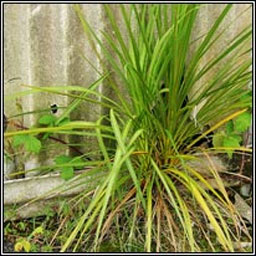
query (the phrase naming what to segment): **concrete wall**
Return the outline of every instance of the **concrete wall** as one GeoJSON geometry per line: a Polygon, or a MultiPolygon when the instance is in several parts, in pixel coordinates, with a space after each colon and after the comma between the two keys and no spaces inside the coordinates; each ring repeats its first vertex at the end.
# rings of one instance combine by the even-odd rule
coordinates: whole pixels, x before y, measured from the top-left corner
{"type": "MultiPolygon", "coordinates": [[[[67,4],[4,4],[4,94],[7,95],[29,89],[21,86],[23,84],[41,86],[62,85],[81,85],[86,87],[99,78],[98,75],[87,62],[82,59],[80,52],[86,56],[96,67],[100,69],[99,63],[91,50],[88,42],[85,38],[83,30],[79,21],[71,5],[67,4]]],[[[59,96],[55,94],[38,93],[22,97],[9,101],[6,100],[4,106],[4,112],[9,117],[22,112],[26,112],[49,108],[53,103],[60,107],[66,107],[69,103],[69,99],[65,96],[59,96]]],[[[63,148],[58,142],[58,148],[47,146],[51,149],[46,152],[42,152],[39,157],[31,157],[25,161],[25,170],[31,169],[41,164],[45,165],[51,163],[52,156],[58,153],[63,154],[63,148]]],[[[98,32],[104,25],[101,16],[102,8],[100,4],[89,5],[83,4],[82,8],[87,18],[94,29],[98,32]]],[[[100,109],[87,103],[80,106],[79,110],[72,114],[72,119],[96,120],[99,114],[100,109]]],[[[30,127],[35,124],[39,117],[39,114],[26,115],[19,121],[26,127],[30,127]]],[[[93,149],[93,141],[87,141],[87,151],[93,149]]],[[[73,138],[65,138],[65,136],[60,136],[61,138],[74,143],[77,141],[73,138]]],[[[55,116],[61,115],[62,111],[59,109],[55,116]]],[[[48,140],[47,143],[55,143],[48,140]]]]}
{"type": "MultiPolygon", "coordinates": [[[[99,77],[98,75],[87,62],[83,60],[79,52],[81,51],[98,69],[102,69],[100,65],[84,35],[81,25],[73,9],[71,4],[5,4],[3,8],[4,14],[4,95],[8,95],[14,92],[19,92],[27,89],[20,85],[25,84],[40,86],[61,85],[79,85],[88,86],[99,77]]],[[[66,107],[69,103],[69,99],[64,96],[59,96],[52,94],[34,94],[10,101],[5,101],[4,107],[4,111],[7,116],[12,116],[19,113],[33,111],[38,109],[47,108],[52,104],[56,104],[61,107],[66,107]]],[[[237,20],[236,16],[251,5],[248,4],[235,4],[225,23],[233,22],[231,26],[223,40],[222,44],[217,44],[203,60],[205,62],[225,45],[227,39],[233,36],[251,22],[251,9],[246,12],[237,20]]],[[[195,38],[204,33],[212,26],[214,19],[219,15],[225,4],[206,4],[201,8],[193,35],[195,38]]],[[[101,4],[82,4],[81,6],[86,18],[98,34],[100,30],[109,30],[107,21],[101,4]]],[[[64,148],[58,147],[52,147],[52,149],[43,153],[38,157],[31,157],[25,161],[25,169],[31,169],[41,164],[45,165],[51,162],[51,157],[57,153],[63,153],[64,148]]],[[[92,120],[96,120],[102,110],[98,107],[93,106],[87,103],[83,103],[77,111],[72,114],[72,118],[77,119],[92,120]]],[[[39,115],[26,115],[20,120],[26,128],[34,125],[39,115]]],[[[94,146],[94,141],[89,138],[86,142],[86,150],[93,150],[94,146]]],[[[98,88],[106,94],[111,95],[111,91],[102,85],[98,88]]],[[[117,21],[120,14],[118,5],[111,5],[115,10],[117,21]]],[[[72,142],[82,142],[80,138],[72,138],[61,137],[72,142]]],[[[57,116],[61,114],[61,110],[58,110],[57,116]]],[[[218,65],[216,72],[222,67],[218,65]]]]}

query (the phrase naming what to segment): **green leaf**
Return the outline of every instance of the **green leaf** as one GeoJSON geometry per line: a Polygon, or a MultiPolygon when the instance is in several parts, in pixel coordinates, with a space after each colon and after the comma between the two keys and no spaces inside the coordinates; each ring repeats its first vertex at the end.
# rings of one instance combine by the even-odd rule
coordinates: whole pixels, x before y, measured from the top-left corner
{"type": "MultiPolygon", "coordinates": [[[[63,180],[68,180],[72,178],[74,175],[74,168],[71,166],[67,166],[59,168],[61,169],[61,178],[65,179],[63,180]]],[[[70,163],[73,159],[72,157],[64,155],[61,155],[56,158],[55,159],[55,163],[58,164],[65,164],[70,163]]]]}
{"type": "Polygon", "coordinates": [[[16,147],[22,144],[24,144],[25,148],[28,152],[36,153],[40,153],[39,152],[41,148],[41,143],[38,139],[31,135],[17,135],[15,136],[14,137],[13,146],[16,147]]]}
{"type": "Polygon", "coordinates": [[[58,164],[64,164],[68,163],[76,165],[82,165],[80,166],[75,167],[77,168],[83,168],[82,164],[85,163],[81,157],[75,157],[73,158],[69,156],[63,155],[61,155],[55,158],[55,163],[58,164]]]}
{"type": "MultiPolygon", "coordinates": [[[[228,136],[230,137],[225,137],[223,141],[223,146],[226,147],[238,147],[240,146],[239,141],[240,140],[238,140],[232,136],[228,136]]],[[[226,150],[228,155],[230,159],[232,158],[233,150],[226,150]]]]}
{"type": "Polygon", "coordinates": [[[23,231],[25,231],[26,227],[25,223],[23,222],[19,222],[18,224],[19,228],[23,231]]]}
{"type": "Polygon", "coordinates": [[[72,157],[64,155],[61,155],[55,158],[55,163],[58,164],[62,164],[69,163],[72,159],[72,157]]]}
{"type": "Polygon", "coordinates": [[[84,160],[80,158],[82,157],[76,157],[72,159],[71,162],[72,163],[74,163],[76,165],[80,165],[82,166],[75,166],[76,169],[82,169],[84,166],[82,164],[86,163],[83,161],[84,160]]]}
{"type": "Polygon", "coordinates": [[[240,143],[242,142],[242,137],[239,135],[235,134],[231,134],[230,137],[235,139],[236,140],[240,143]]]}
{"type": "Polygon", "coordinates": [[[50,114],[45,114],[47,115],[43,115],[39,120],[39,123],[45,125],[49,125],[54,123],[56,119],[56,117],[50,114]]]}
{"type": "MultiPolygon", "coordinates": [[[[50,114],[45,114],[47,115],[43,115],[39,120],[39,123],[45,125],[49,126],[50,127],[54,126],[55,123],[57,119],[54,115],[50,114]]],[[[43,136],[42,140],[46,140],[51,134],[52,133],[45,133],[43,136]]]]}
{"type": "Polygon", "coordinates": [[[28,134],[27,139],[24,144],[27,151],[35,153],[39,153],[41,148],[41,141],[34,137],[35,136],[29,135],[28,134]]]}
{"type": "Polygon", "coordinates": [[[234,127],[233,122],[232,120],[229,120],[226,125],[226,131],[227,135],[229,135],[234,131],[234,127]]]}
{"type": "Polygon", "coordinates": [[[244,112],[244,113],[237,117],[234,121],[234,130],[238,132],[244,132],[250,127],[251,123],[251,114],[248,112],[244,112]]]}
{"type": "Polygon", "coordinates": [[[74,171],[73,167],[62,167],[61,170],[61,178],[65,179],[63,180],[68,180],[74,177],[74,171]]]}
{"type": "Polygon", "coordinates": [[[24,144],[28,137],[28,135],[15,135],[13,138],[13,146],[16,147],[22,144],[24,144]]]}

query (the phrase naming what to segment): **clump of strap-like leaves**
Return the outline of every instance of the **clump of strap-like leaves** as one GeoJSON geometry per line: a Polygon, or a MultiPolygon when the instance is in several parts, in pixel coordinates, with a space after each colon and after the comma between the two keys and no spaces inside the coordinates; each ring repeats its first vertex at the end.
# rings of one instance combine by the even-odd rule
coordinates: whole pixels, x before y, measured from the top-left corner
{"type": "MultiPolygon", "coordinates": [[[[93,195],[86,210],[78,221],[75,228],[61,250],[64,251],[71,247],[74,252],[82,242],[91,250],[97,251],[102,243],[116,234],[116,240],[121,251],[133,251],[135,244],[140,244],[147,251],[202,251],[202,241],[206,241],[210,250],[215,251],[220,246],[222,251],[234,251],[234,244],[239,238],[238,222],[242,222],[228,196],[224,182],[218,172],[211,154],[221,150],[216,148],[202,150],[196,147],[198,141],[210,133],[246,111],[251,102],[239,99],[248,92],[244,89],[251,79],[251,74],[248,70],[252,59],[243,57],[250,52],[251,26],[246,28],[229,41],[226,47],[202,66],[202,59],[220,40],[229,26],[223,23],[233,5],[226,5],[207,33],[201,36],[195,50],[191,54],[191,35],[201,5],[194,4],[146,5],[119,5],[123,25],[121,31],[111,4],[103,6],[113,34],[104,32],[99,35],[94,32],[78,4],[74,8],[97,56],[105,67],[105,73],[111,66],[111,75],[104,76],[105,84],[113,89],[116,99],[111,99],[96,91],[99,82],[87,89],[71,86],[64,88],[56,87],[52,92],[57,93],[63,90],[73,90],[82,91],[82,95],[67,94],[75,99],[71,108],[75,108],[83,99],[101,105],[109,110],[109,114],[103,116],[96,122],[71,122],[55,129],[64,131],[74,129],[90,129],[92,135],[98,138],[99,153],[103,160],[91,162],[92,169],[81,175],[79,179],[91,177],[95,182],[91,183],[81,198],[93,195]],[[200,162],[201,157],[207,162],[204,172],[188,164],[191,160],[200,162]],[[202,77],[206,81],[202,88],[194,95],[192,100],[186,100],[202,77]],[[212,75],[209,80],[205,79],[216,66],[224,62],[223,68],[212,75]],[[195,116],[195,109],[202,101],[204,103],[195,116]],[[202,132],[203,126],[209,129],[202,132]],[[123,96],[123,90],[128,94],[123,96]]],[[[71,134],[81,135],[81,131],[73,130],[71,134]]]]}

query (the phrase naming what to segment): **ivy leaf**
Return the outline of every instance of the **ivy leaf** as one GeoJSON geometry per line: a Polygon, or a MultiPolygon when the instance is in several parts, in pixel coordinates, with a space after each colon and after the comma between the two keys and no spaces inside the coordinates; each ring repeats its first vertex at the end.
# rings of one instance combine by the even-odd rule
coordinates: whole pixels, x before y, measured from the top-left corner
{"type": "Polygon", "coordinates": [[[234,128],[233,121],[231,120],[227,122],[226,127],[226,131],[227,135],[230,135],[234,130],[234,128]]]}
{"type": "Polygon", "coordinates": [[[68,180],[74,177],[74,171],[73,167],[62,167],[61,170],[61,178],[65,179],[63,180],[68,180]]]}
{"type": "Polygon", "coordinates": [[[239,135],[235,134],[231,134],[230,137],[231,137],[238,141],[239,143],[239,145],[242,141],[242,137],[239,135]]]}
{"type": "MultiPolygon", "coordinates": [[[[47,115],[44,115],[40,118],[38,122],[43,125],[45,125],[49,127],[53,127],[57,119],[54,115],[50,114],[45,114],[47,115]]],[[[52,133],[45,133],[42,138],[42,140],[46,140],[51,134],[52,133]]]]}
{"type": "MultiPolygon", "coordinates": [[[[227,136],[229,137],[225,137],[223,141],[223,146],[226,147],[240,147],[239,140],[238,141],[235,137],[231,136],[227,136]]],[[[226,151],[230,159],[232,158],[233,152],[234,150],[229,149],[227,150],[226,151]]]]}
{"type": "Polygon", "coordinates": [[[50,114],[45,114],[47,115],[44,115],[39,119],[39,123],[45,125],[50,125],[54,124],[54,123],[56,119],[56,117],[50,114]]]}
{"type": "Polygon", "coordinates": [[[24,144],[27,151],[35,153],[39,153],[41,148],[41,141],[34,137],[34,136],[29,135],[28,134],[27,139],[24,144]]]}
{"type": "Polygon", "coordinates": [[[57,164],[61,164],[59,165],[63,164],[68,163],[72,160],[72,157],[64,155],[61,155],[55,158],[55,163],[57,164]]]}
{"type": "MultiPolygon", "coordinates": [[[[63,166],[65,167],[60,167],[61,171],[61,178],[65,179],[63,180],[68,180],[72,178],[74,175],[74,168],[71,166],[63,166]]],[[[63,155],[61,155],[55,158],[55,163],[60,165],[62,164],[66,164],[71,162],[73,158],[69,156],[63,155]]]]}
{"type": "Polygon", "coordinates": [[[248,112],[244,112],[244,113],[237,117],[234,121],[234,127],[235,131],[240,132],[244,132],[250,127],[251,123],[251,114],[248,112]]]}
{"type": "Polygon", "coordinates": [[[84,163],[86,163],[80,158],[82,157],[76,157],[74,158],[73,158],[71,162],[74,163],[76,169],[82,169],[84,167],[84,163]]]}
{"type": "Polygon", "coordinates": [[[41,148],[41,141],[39,140],[35,137],[31,135],[16,135],[15,137],[14,135],[13,146],[16,147],[23,144],[24,145],[26,150],[29,152],[35,153],[39,153],[41,148]]]}
{"type": "Polygon", "coordinates": [[[13,138],[13,146],[16,147],[22,144],[24,144],[27,139],[28,135],[15,135],[13,138]]]}

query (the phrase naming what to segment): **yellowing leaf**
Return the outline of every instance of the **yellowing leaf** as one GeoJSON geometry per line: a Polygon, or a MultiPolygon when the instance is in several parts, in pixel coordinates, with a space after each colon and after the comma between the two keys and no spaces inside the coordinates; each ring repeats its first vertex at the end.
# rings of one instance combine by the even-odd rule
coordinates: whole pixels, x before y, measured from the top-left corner
{"type": "Polygon", "coordinates": [[[43,228],[44,227],[40,226],[38,227],[33,231],[32,236],[38,235],[39,234],[43,234],[43,228]]]}
{"type": "Polygon", "coordinates": [[[23,240],[23,246],[26,252],[30,252],[31,248],[31,246],[30,242],[26,241],[28,240],[23,240]]]}
{"type": "Polygon", "coordinates": [[[16,252],[20,252],[23,248],[23,243],[21,242],[17,242],[14,247],[14,251],[16,252]]]}

